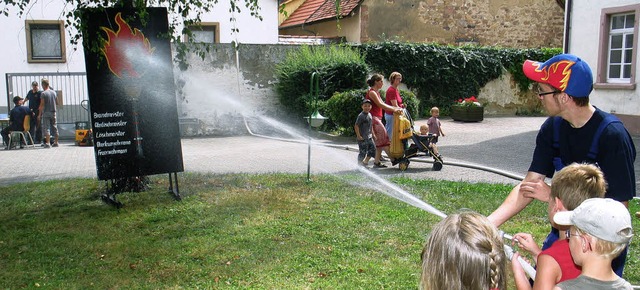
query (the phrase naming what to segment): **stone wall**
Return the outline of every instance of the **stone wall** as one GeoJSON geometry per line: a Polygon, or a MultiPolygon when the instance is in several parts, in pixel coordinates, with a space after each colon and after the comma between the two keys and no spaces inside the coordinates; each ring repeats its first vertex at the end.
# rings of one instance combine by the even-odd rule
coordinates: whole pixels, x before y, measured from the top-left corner
{"type": "Polygon", "coordinates": [[[362,30],[361,41],[377,41],[387,39],[396,39],[412,42],[432,42],[444,44],[476,44],[484,46],[499,46],[517,48],[540,47],[562,47],[564,16],[564,11],[555,1],[543,0],[428,0],[424,1],[402,0],[365,0],[361,7],[362,30]]]}
{"type": "Polygon", "coordinates": [[[485,114],[491,116],[513,116],[518,113],[523,114],[529,114],[543,111],[543,108],[538,98],[532,91],[526,92],[521,92],[512,78],[510,73],[505,71],[502,76],[487,83],[480,91],[478,95],[480,102],[484,104],[485,110],[485,114]]]}
{"type": "MultiPolygon", "coordinates": [[[[183,135],[189,136],[206,135],[224,136],[237,134],[245,131],[243,116],[260,118],[266,116],[282,121],[293,123],[301,120],[291,120],[281,106],[273,86],[277,80],[275,70],[276,64],[282,61],[288,52],[299,47],[295,45],[256,45],[244,44],[240,45],[237,56],[232,44],[214,44],[203,59],[193,53],[189,57],[190,66],[186,71],[175,70],[176,83],[179,90],[177,95],[183,135]]],[[[488,83],[480,92],[478,97],[486,106],[486,115],[513,115],[518,111],[539,109],[539,102],[535,96],[520,93],[509,75],[506,71],[503,76],[488,83]]]]}

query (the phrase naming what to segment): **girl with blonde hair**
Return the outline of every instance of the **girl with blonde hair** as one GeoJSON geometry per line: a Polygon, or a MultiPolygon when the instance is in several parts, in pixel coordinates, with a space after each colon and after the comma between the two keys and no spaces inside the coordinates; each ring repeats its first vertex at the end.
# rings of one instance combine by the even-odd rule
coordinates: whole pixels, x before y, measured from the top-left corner
{"type": "Polygon", "coordinates": [[[450,215],[434,226],[422,253],[422,275],[419,289],[427,290],[450,289],[473,290],[487,290],[506,289],[507,274],[505,270],[507,259],[504,250],[504,244],[497,228],[485,217],[475,212],[467,211],[450,215]]]}

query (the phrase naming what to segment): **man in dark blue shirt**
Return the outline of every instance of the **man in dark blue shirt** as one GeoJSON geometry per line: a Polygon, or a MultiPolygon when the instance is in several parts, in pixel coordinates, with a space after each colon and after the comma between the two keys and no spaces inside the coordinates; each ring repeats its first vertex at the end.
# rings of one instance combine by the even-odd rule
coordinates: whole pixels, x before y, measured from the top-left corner
{"type": "MultiPolygon", "coordinates": [[[[515,187],[499,208],[488,217],[497,227],[523,209],[535,199],[545,202],[549,202],[550,188],[544,181],[546,177],[551,177],[563,167],[572,163],[589,163],[597,165],[603,173],[608,185],[605,197],[615,199],[628,207],[628,202],[636,195],[634,163],[636,156],[635,146],[628,132],[623,125],[616,117],[589,104],[589,96],[593,87],[593,78],[591,70],[586,62],[574,55],[568,54],[560,54],[543,63],[529,60],[524,62],[523,71],[527,77],[537,83],[537,96],[550,116],[539,129],[532,161],[524,181],[515,187]]],[[[612,267],[618,275],[622,276],[626,253],[626,249],[613,263],[612,267]]],[[[557,229],[553,229],[544,244],[543,249],[565,233],[559,233],[557,229]]]]}
{"type": "MultiPolygon", "coordinates": [[[[25,116],[32,114],[28,107],[23,106],[23,99],[19,96],[15,96],[13,99],[15,106],[10,112],[9,117],[9,126],[5,127],[0,133],[2,137],[5,144],[5,149],[9,149],[9,145],[8,143],[10,131],[24,131],[24,124],[23,124],[25,116]]],[[[23,145],[20,146],[23,147],[23,145]]]]}
{"type": "Polygon", "coordinates": [[[33,116],[30,123],[30,133],[34,139],[35,143],[40,143],[42,139],[42,132],[41,127],[37,120],[39,113],[39,109],[42,91],[39,89],[39,85],[37,81],[32,81],[32,88],[27,94],[25,98],[24,102],[28,102],[29,108],[31,111],[33,116]]]}

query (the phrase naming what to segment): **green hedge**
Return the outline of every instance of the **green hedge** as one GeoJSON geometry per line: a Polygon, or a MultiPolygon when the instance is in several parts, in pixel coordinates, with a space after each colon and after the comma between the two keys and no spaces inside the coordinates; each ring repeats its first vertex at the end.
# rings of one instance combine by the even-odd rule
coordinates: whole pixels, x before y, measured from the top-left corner
{"type": "MultiPolygon", "coordinates": [[[[327,101],[323,103],[322,107],[326,113],[325,116],[329,117],[330,122],[335,125],[333,127],[343,135],[348,136],[355,136],[355,134],[353,126],[358,115],[362,111],[361,106],[362,101],[369,89],[357,89],[343,92],[337,92],[327,101]]],[[[413,118],[418,118],[423,117],[418,115],[419,100],[417,98],[411,91],[403,90],[399,90],[400,94],[407,109],[413,118]]],[[[384,100],[385,93],[382,89],[379,93],[384,100]]]]}
{"type": "Polygon", "coordinates": [[[275,87],[281,104],[285,107],[288,112],[301,121],[304,116],[308,116],[311,110],[310,81],[312,73],[316,72],[320,78],[319,93],[319,102],[329,99],[335,93],[365,87],[367,75],[369,69],[362,56],[357,49],[345,46],[315,46],[311,47],[306,45],[289,53],[281,63],[276,66],[276,72],[278,81],[275,87]]]}
{"type": "Polygon", "coordinates": [[[531,82],[523,75],[521,69],[524,59],[545,60],[556,54],[561,53],[561,49],[553,48],[527,49],[509,49],[493,47],[481,47],[469,46],[457,47],[434,44],[390,42],[370,43],[362,44],[360,48],[371,68],[386,75],[395,70],[403,74],[403,82],[416,93],[421,102],[420,111],[425,113],[433,106],[439,106],[443,112],[448,112],[448,108],[458,99],[478,95],[479,91],[486,83],[503,75],[505,71],[509,71],[522,91],[527,91],[531,82]]]}
{"type": "Polygon", "coordinates": [[[288,54],[284,61],[276,66],[277,77],[276,90],[281,103],[289,114],[300,121],[311,112],[312,98],[309,93],[311,73],[316,72],[320,77],[319,107],[322,114],[330,118],[323,129],[342,131],[349,136],[353,134],[353,123],[360,110],[360,102],[366,91],[366,79],[372,70],[387,75],[394,71],[402,73],[404,82],[411,91],[401,91],[402,98],[409,107],[409,111],[414,118],[422,118],[430,115],[429,111],[432,106],[439,106],[442,115],[447,115],[456,100],[478,94],[481,88],[491,81],[509,72],[522,92],[527,91],[531,83],[520,70],[525,59],[545,60],[562,51],[557,48],[516,49],[503,48],[466,46],[460,47],[419,43],[404,43],[389,41],[377,43],[366,43],[357,47],[341,46],[302,46],[288,54]]]}

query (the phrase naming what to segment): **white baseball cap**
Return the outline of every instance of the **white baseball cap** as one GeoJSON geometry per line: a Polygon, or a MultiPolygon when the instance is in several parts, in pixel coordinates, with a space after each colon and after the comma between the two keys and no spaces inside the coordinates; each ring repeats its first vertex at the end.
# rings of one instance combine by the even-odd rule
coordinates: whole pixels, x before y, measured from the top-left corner
{"type": "Polygon", "coordinates": [[[572,225],[589,234],[603,240],[615,243],[628,243],[633,235],[632,230],[631,218],[628,210],[622,203],[612,199],[606,198],[592,198],[586,200],[579,206],[572,211],[565,211],[557,212],[553,218],[554,222],[560,225],[572,225]]]}

